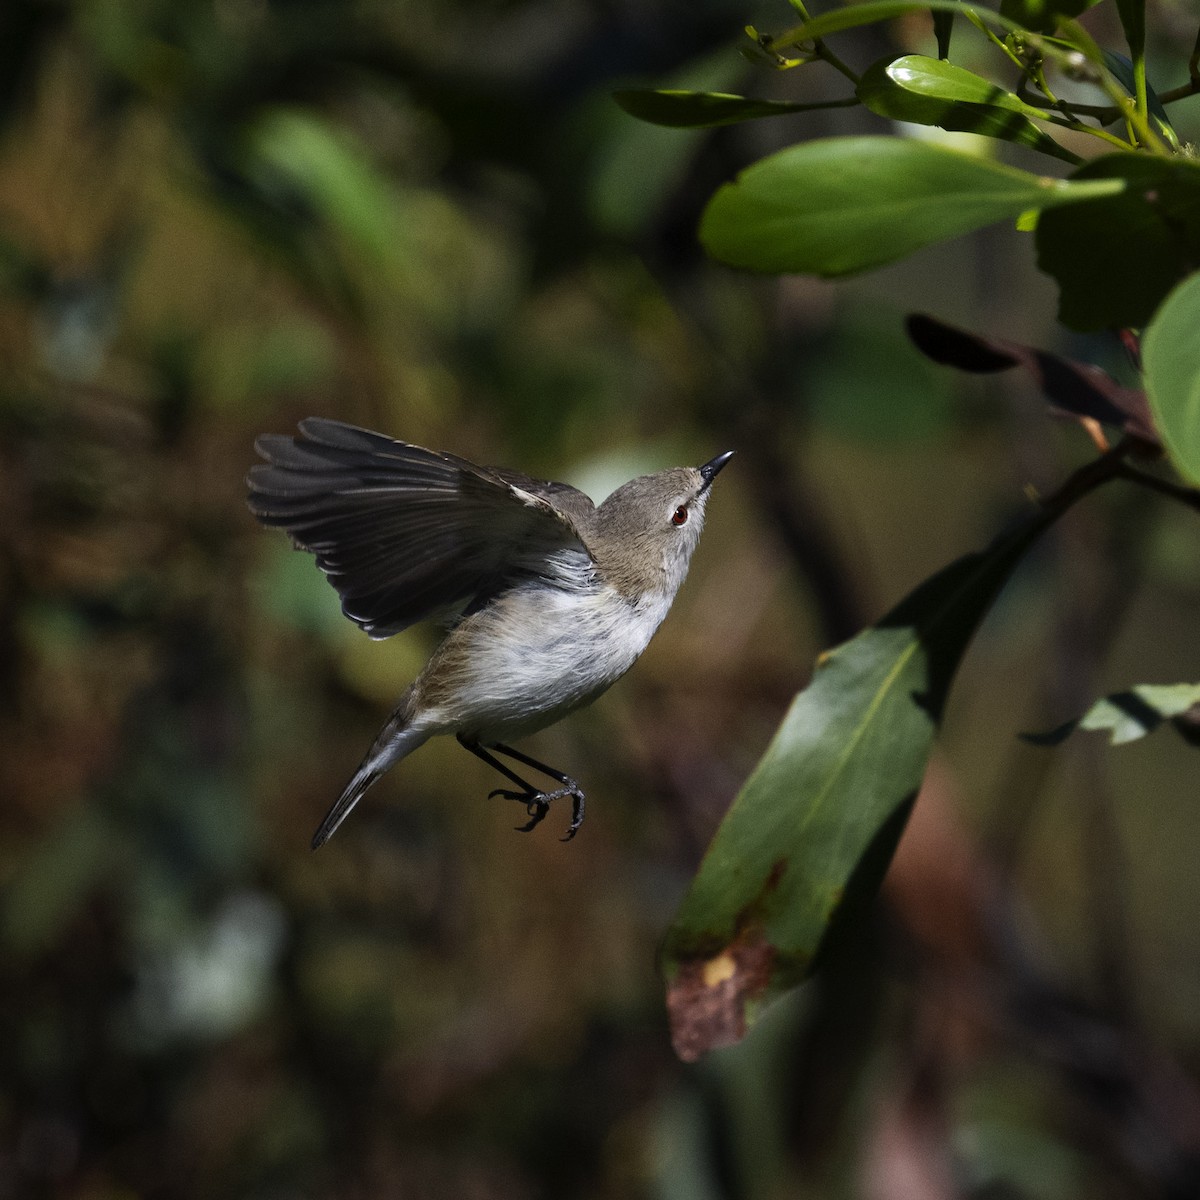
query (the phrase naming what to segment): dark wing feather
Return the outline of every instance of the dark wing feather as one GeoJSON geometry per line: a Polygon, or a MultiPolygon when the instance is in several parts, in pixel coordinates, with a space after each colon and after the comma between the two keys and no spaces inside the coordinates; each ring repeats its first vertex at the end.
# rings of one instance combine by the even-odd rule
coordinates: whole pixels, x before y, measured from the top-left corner
{"type": "Polygon", "coordinates": [[[342,598],[343,612],[373,637],[384,638],[447,606],[475,602],[516,573],[555,573],[551,557],[562,550],[587,555],[579,524],[593,509],[587,497],[564,484],[540,483],[514,472],[479,467],[455,456],[400,442],[367,430],[317,417],[300,422],[300,436],[264,435],[255,444],[266,462],[250,469],[248,507],[262,523],[286,529],[296,545],[311,552],[342,598]]]}

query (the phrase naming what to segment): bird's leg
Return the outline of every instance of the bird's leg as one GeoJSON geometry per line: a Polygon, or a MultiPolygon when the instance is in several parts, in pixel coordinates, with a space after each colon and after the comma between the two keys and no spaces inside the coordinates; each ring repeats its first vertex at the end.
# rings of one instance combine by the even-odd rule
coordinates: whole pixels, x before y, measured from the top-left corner
{"type": "Polygon", "coordinates": [[[458,739],[460,744],[521,788],[522,792],[515,792],[504,789],[495,789],[488,794],[489,799],[497,795],[524,802],[530,819],[526,825],[518,827],[518,831],[527,832],[533,829],[545,816],[549,808],[549,799],[541,792],[499,761],[479,744],[468,740],[460,735],[458,739]]]}
{"type": "Polygon", "coordinates": [[[560,772],[529,756],[506,745],[497,744],[492,749],[538,771],[557,781],[562,786],[552,793],[540,793],[546,801],[571,796],[573,805],[572,819],[563,841],[569,841],[574,837],[583,821],[585,805],[585,795],[580,786],[572,777],[560,772]]]}
{"type": "Polygon", "coordinates": [[[516,760],[554,779],[563,786],[552,792],[545,792],[534,787],[478,744],[459,735],[459,743],[521,788],[521,793],[497,788],[488,794],[490,798],[498,795],[525,803],[530,822],[518,828],[523,832],[531,831],[546,816],[551,801],[571,795],[573,804],[572,820],[563,841],[572,840],[582,823],[584,815],[585,795],[576,781],[531,757],[504,745],[496,745],[491,748],[499,753],[516,760]]]}

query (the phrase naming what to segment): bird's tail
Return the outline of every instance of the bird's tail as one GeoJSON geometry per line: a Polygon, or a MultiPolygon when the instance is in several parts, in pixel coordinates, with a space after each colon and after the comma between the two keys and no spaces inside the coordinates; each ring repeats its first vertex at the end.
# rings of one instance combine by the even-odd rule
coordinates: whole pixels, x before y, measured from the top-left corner
{"type": "Polygon", "coordinates": [[[331,837],[372,784],[396,763],[423,743],[431,734],[407,720],[403,703],[381,731],[361,764],[314,834],[311,845],[315,851],[331,837]]]}

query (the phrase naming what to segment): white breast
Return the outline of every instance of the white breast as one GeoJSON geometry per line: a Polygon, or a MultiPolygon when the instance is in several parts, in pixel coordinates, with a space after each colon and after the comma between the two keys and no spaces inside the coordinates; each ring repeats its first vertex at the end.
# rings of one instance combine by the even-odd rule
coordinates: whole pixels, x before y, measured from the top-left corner
{"type": "Polygon", "coordinates": [[[628,670],[642,653],[670,607],[671,596],[650,596],[632,604],[613,589],[564,590],[531,583],[510,590],[454,629],[449,640],[457,641],[453,655],[435,656],[430,669],[442,658],[444,668],[453,662],[453,681],[440,692],[436,724],[488,744],[513,740],[542,728],[597,697],[628,670]]]}

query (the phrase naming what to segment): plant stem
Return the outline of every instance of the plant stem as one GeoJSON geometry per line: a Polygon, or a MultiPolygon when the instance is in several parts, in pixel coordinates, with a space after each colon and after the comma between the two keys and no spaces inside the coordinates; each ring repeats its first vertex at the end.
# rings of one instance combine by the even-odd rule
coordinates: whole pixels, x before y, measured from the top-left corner
{"type": "Polygon", "coordinates": [[[813,43],[814,54],[820,58],[842,74],[857,87],[861,77],[832,51],[822,39],[816,39],[813,43]]]}
{"type": "Polygon", "coordinates": [[[1124,460],[1135,448],[1136,443],[1130,439],[1124,439],[1100,457],[1088,462],[1071,474],[1065,482],[1051,495],[1039,500],[1039,505],[1049,521],[1053,521],[1066,512],[1072,505],[1098,487],[1115,478],[1122,477],[1126,468],[1124,460]]]}
{"type": "Polygon", "coordinates": [[[1115,476],[1167,496],[1200,512],[1200,489],[1178,484],[1165,480],[1126,463],[1121,463],[1115,476]]]}

